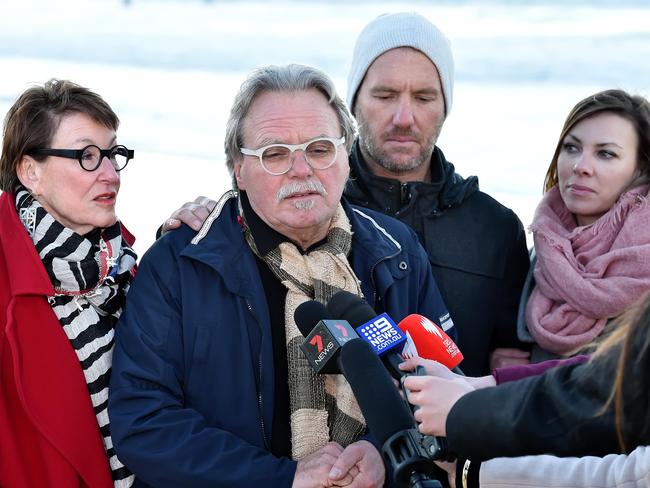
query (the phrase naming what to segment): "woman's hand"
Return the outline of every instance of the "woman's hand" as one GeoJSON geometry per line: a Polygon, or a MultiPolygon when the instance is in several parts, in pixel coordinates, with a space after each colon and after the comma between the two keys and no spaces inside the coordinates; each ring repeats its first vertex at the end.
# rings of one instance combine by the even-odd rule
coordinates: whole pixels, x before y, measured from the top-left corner
{"type": "Polygon", "coordinates": [[[204,222],[215,207],[217,202],[207,197],[199,196],[192,202],[188,202],[182,205],[179,209],[175,210],[167,220],[162,224],[161,235],[171,230],[177,229],[184,223],[196,231],[200,230],[204,222]]]}
{"type": "Polygon", "coordinates": [[[419,408],[415,411],[414,416],[419,423],[419,430],[424,434],[442,436],[446,436],[446,422],[449,412],[459,398],[474,390],[473,386],[463,379],[444,379],[433,376],[410,376],[404,379],[403,384],[407,391],[408,401],[419,408]]]}
{"type": "Polygon", "coordinates": [[[490,353],[490,370],[498,368],[516,365],[525,365],[530,363],[530,352],[514,348],[498,348],[490,353]]]}
{"type": "Polygon", "coordinates": [[[449,379],[462,378],[462,376],[454,373],[445,366],[436,361],[426,359],[415,356],[407,359],[399,365],[399,369],[403,371],[414,371],[418,365],[425,368],[427,374],[433,376],[449,379]]]}
{"type": "Polygon", "coordinates": [[[405,371],[413,371],[418,366],[423,366],[428,375],[450,380],[459,379],[463,380],[470,384],[474,389],[478,389],[492,386],[496,386],[496,379],[490,375],[479,377],[468,377],[454,373],[445,366],[438,362],[417,357],[406,359],[406,360],[399,365],[400,370],[405,371]]]}

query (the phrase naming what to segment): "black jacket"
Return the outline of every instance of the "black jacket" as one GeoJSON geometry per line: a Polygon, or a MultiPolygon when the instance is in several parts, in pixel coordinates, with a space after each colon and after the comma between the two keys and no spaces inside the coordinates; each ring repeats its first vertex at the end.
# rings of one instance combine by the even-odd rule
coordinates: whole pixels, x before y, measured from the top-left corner
{"type": "Polygon", "coordinates": [[[489,373],[489,352],[498,347],[525,347],[516,337],[517,308],[522,287],[529,265],[523,226],[514,212],[479,190],[477,177],[463,178],[455,172],[453,165],[447,161],[439,148],[435,148],[431,163],[432,182],[402,182],[373,175],[364,163],[357,141],[350,156],[351,176],[345,190],[345,196],[353,203],[386,213],[403,221],[415,230],[430,259],[434,276],[459,334],[459,346],[465,358],[460,366],[466,374],[476,376],[489,373]]]}
{"type": "Polygon", "coordinates": [[[480,389],[464,396],[452,407],[446,422],[448,448],[462,457],[478,461],[498,457],[508,457],[541,454],[552,454],[558,456],[582,456],[587,455],[602,456],[620,451],[616,435],[612,409],[608,410],[601,415],[600,411],[608,397],[612,386],[613,372],[594,372],[590,363],[554,368],[541,375],[503,384],[495,388],[480,389]]]}
{"type": "MultiPolygon", "coordinates": [[[[617,439],[615,407],[612,401],[612,390],[620,368],[622,382],[622,409],[618,418],[625,443],[625,452],[629,453],[639,446],[650,445],[650,398],[648,387],[650,383],[649,307],[646,301],[634,315],[635,324],[628,331],[628,349],[624,361],[620,361],[621,345],[616,345],[592,359],[589,363],[568,365],[548,370],[544,374],[472,392],[459,399],[449,413],[446,424],[448,448],[459,455],[459,467],[464,466],[464,459],[471,459],[467,486],[478,486],[479,461],[497,457],[511,457],[541,454],[550,454],[558,456],[602,456],[624,452],[617,439]]],[[[462,479],[462,469],[458,468],[457,477],[462,479]]]]}
{"type": "MultiPolygon", "coordinates": [[[[548,370],[545,374],[503,384],[497,387],[478,390],[462,397],[451,409],[446,424],[448,448],[460,456],[458,466],[462,467],[466,458],[472,459],[467,486],[478,486],[479,461],[497,457],[511,457],[541,454],[550,454],[563,457],[602,456],[623,452],[617,438],[614,405],[609,403],[619,364],[620,347],[616,346],[586,364],[574,364],[548,370]]],[[[644,321],[634,329],[631,348],[623,365],[623,406],[620,420],[627,453],[633,451],[636,447],[650,444],[650,396],[648,390],[650,367],[650,350],[647,346],[648,326],[647,312],[639,318],[644,321]]],[[[462,479],[462,470],[458,469],[457,477],[462,479]]]]}

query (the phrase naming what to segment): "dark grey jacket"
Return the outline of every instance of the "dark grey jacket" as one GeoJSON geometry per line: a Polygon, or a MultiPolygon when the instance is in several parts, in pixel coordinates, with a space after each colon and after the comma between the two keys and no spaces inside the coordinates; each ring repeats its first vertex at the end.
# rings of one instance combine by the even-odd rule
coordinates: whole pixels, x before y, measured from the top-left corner
{"type": "Polygon", "coordinates": [[[479,190],[477,177],[462,178],[445,158],[441,150],[436,147],[432,156],[431,167],[433,182],[414,182],[402,183],[396,180],[374,176],[363,161],[357,142],[354,146],[350,157],[351,177],[344,194],[352,203],[380,211],[403,221],[415,230],[429,257],[434,276],[459,334],[459,346],[466,358],[460,366],[467,375],[483,375],[489,372],[489,352],[498,347],[526,347],[517,340],[516,330],[517,308],[522,287],[529,265],[528,255],[523,227],[514,212],[479,190]]]}

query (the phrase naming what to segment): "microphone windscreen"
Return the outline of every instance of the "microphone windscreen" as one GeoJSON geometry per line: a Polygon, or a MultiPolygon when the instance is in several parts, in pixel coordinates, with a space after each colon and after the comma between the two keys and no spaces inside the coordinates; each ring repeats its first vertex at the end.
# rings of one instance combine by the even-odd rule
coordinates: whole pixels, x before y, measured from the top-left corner
{"type": "Polygon", "coordinates": [[[327,303],[327,309],[334,318],[345,320],[355,328],[360,326],[378,316],[373,309],[364,299],[352,293],[345,291],[340,291],[333,296],[327,303]]]}
{"type": "Polygon", "coordinates": [[[386,440],[399,431],[415,428],[415,424],[406,404],[401,398],[393,381],[369,344],[361,339],[353,339],[342,346],[340,354],[340,361],[343,372],[354,393],[356,399],[369,429],[379,446],[383,446],[386,440]]]}
{"type": "Polygon", "coordinates": [[[398,324],[401,330],[408,333],[414,343],[420,357],[437,361],[450,369],[456,367],[463,360],[463,356],[458,347],[448,335],[439,327],[434,323],[422,315],[416,314],[411,314],[405,318],[398,324]]]}
{"type": "Polygon", "coordinates": [[[326,319],[330,319],[331,315],[323,304],[314,300],[310,300],[300,304],[294,312],[294,320],[301,334],[305,337],[315,328],[319,321],[326,319]]]}

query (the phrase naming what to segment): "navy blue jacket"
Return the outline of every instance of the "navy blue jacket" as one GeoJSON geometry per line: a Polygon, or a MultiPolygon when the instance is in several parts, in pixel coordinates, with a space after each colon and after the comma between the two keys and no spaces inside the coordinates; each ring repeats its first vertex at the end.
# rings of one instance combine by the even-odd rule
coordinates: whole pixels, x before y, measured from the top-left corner
{"type": "MultiPolygon", "coordinates": [[[[228,487],[291,486],[297,463],[291,459],[274,457],[268,450],[273,414],[274,385],[273,356],[268,309],[255,258],[245,242],[237,217],[237,204],[231,193],[223,198],[197,235],[186,226],[159,239],[143,257],[117,328],[109,403],[113,441],[119,457],[136,475],[138,486],[173,487],[228,487]]],[[[433,278],[427,256],[413,231],[398,221],[375,212],[344,205],[353,229],[352,264],[367,299],[377,312],[386,311],[397,322],[410,313],[419,313],[437,321],[448,314],[433,278]]],[[[456,335],[453,326],[447,332],[456,335]]]]}

